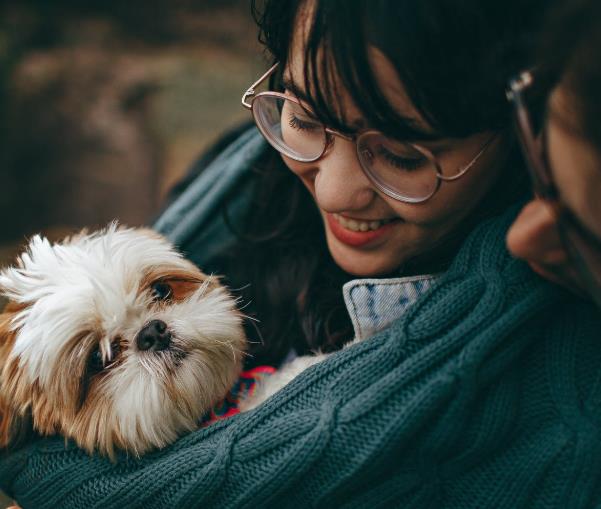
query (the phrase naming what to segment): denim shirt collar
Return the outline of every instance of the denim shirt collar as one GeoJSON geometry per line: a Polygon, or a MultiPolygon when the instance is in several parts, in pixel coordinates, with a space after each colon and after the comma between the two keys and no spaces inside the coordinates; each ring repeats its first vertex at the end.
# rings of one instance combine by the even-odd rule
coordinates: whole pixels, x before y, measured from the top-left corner
{"type": "Polygon", "coordinates": [[[355,339],[361,340],[371,336],[387,327],[393,322],[402,316],[409,306],[413,303],[423,294],[443,275],[435,274],[395,278],[379,279],[357,279],[347,282],[343,287],[343,293],[346,306],[354,327],[355,339]]]}

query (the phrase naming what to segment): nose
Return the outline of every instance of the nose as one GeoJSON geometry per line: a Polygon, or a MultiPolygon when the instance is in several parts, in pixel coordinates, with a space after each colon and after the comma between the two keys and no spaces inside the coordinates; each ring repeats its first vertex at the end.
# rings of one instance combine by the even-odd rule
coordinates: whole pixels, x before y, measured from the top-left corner
{"type": "Polygon", "coordinates": [[[167,329],[166,323],[161,320],[152,320],[140,330],[136,337],[136,343],[139,350],[144,351],[159,351],[167,349],[169,347],[171,340],[171,334],[167,329]]]}
{"type": "Polygon", "coordinates": [[[507,246],[514,256],[524,259],[529,262],[542,264],[553,265],[564,263],[567,256],[560,238],[555,216],[549,205],[542,200],[536,199],[527,204],[520,213],[511,227],[507,236],[507,246]]]}
{"type": "Polygon", "coordinates": [[[371,183],[364,173],[357,157],[355,142],[336,137],[326,156],[317,162],[317,171],[314,180],[315,195],[319,207],[328,212],[337,212],[357,210],[367,207],[376,195],[371,183]]]}

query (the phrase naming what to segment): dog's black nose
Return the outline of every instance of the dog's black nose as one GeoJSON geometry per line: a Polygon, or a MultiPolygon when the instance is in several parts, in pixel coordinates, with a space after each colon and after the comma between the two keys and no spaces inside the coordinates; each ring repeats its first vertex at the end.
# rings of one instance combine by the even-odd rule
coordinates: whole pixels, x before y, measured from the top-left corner
{"type": "Polygon", "coordinates": [[[152,320],[140,330],[136,338],[136,343],[139,350],[146,351],[150,350],[155,351],[165,350],[169,347],[171,339],[171,334],[167,329],[166,323],[161,320],[152,320]]]}

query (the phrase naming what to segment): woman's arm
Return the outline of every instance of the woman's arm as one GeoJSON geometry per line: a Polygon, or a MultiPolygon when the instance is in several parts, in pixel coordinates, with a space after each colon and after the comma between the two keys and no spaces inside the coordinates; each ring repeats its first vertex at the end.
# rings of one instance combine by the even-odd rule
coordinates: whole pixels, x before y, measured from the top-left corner
{"type": "MultiPolygon", "coordinates": [[[[0,462],[0,478],[4,487],[17,499],[23,508],[86,507],[222,507],[241,507],[258,503],[268,505],[283,493],[289,493],[293,486],[300,486],[308,473],[317,463],[324,463],[331,471],[331,461],[357,444],[357,425],[353,424],[356,412],[363,413],[366,409],[356,401],[356,397],[382,376],[361,376],[365,363],[376,362],[382,370],[387,368],[379,352],[385,341],[381,340],[366,345],[351,355],[338,356],[304,374],[299,380],[255,411],[234,417],[187,436],[170,447],[139,459],[121,457],[116,465],[101,457],[91,457],[70,444],[66,447],[61,438],[41,440],[11,455],[4,456],[0,462]],[[340,371],[349,369],[357,375],[352,391],[341,380],[340,371]]],[[[323,478],[333,488],[340,480],[340,470],[336,468],[323,478]]],[[[345,467],[351,474],[364,459],[348,463],[345,467]]],[[[369,454],[370,447],[362,453],[369,454]]]]}
{"type": "Polygon", "coordinates": [[[595,311],[584,303],[574,301],[533,275],[526,265],[510,258],[503,249],[506,221],[501,229],[488,223],[470,240],[445,277],[411,307],[401,319],[380,334],[335,354],[304,372],[262,406],[188,435],[169,447],[138,459],[120,457],[117,463],[84,452],[58,438],[40,440],[19,451],[0,456],[0,486],[26,508],[191,508],[340,506],[346,503],[368,507],[429,504],[468,498],[472,507],[535,507],[535,498],[555,497],[560,489],[569,503],[570,492],[592,503],[597,473],[601,471],[598,435],[589,431],[601,420],[598,335],[601,325],[595,311]],[[582,472],[588,472],[586,486],[579,480],[582,472]]]}

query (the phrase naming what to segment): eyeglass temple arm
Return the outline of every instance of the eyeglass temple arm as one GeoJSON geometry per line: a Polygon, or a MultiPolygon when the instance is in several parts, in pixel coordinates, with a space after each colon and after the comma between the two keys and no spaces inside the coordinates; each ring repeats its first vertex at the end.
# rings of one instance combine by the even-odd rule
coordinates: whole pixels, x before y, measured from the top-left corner
{"type": "Polygon", "coordinates": [[[533,70],[527,70],[522,72],[516,77],[515,77],[509,81],[509,87],[506,93],[507,99],[514,102],[519,101],[521,104],[521,99],[520,95],[523,91],[525,89],[532,85],[533,81],[533,70]]]}
{"type": "Polygon", "coordinates": [[[255,88],[257,87],[273,73],[279,64],[277,61],[273,66],[266,71],[256,82],[251,85],[243,95],[241,101],[242,105],[249,110],[252,107],[251,102],[248,102],[247,99],[255,94],[255,88]]]}
{"type": "MultiPolygon", "coordinates": [[[[522,95],[524,91],[534,82],[530,71],[523,71],[520,75],[509,82],[509,88],[506,92],[507,99],[515,105],[514,112],[515,120],[519,128],[530,125],[530,121],[522,95]]],[[[531,151],[535,150],[534,141],[530,136],[521,136],[519,141],[523,144],[526,155],[534,166],[538,166],[536,162],[530,156],[531,151]]]]}
{"type": "Polygon", "coordinates": [[[470,162],[457,173],[453,175],[446,176],[439,174],[438,177],[441,180],[447,182],[451,182],[460,178],[468,172],[476,163],[485,152],[498,135],[494,134],[489,138],[481,148],[479,152],[474,156],[470,162]]]}
{"type": "Polygon", "coordinates": [[[521,134],[518,138],[523,150],[525,156],[530,166],[531,174],[533,169],[537,174],[531,176],[535,183],[535,193],[543,197],[549,194],[547,190],[550,184],[546,175],[546,171],[540,158],[531,156],[537,151],[536,141],[535,139],[526,105],[522,96],[523,92],[533,84],[535,68],[521,72],[517,77],[510,80],[508,89],[506,92],[507,99],[515,105],[514,113],[516,123],[521,134]]]}

